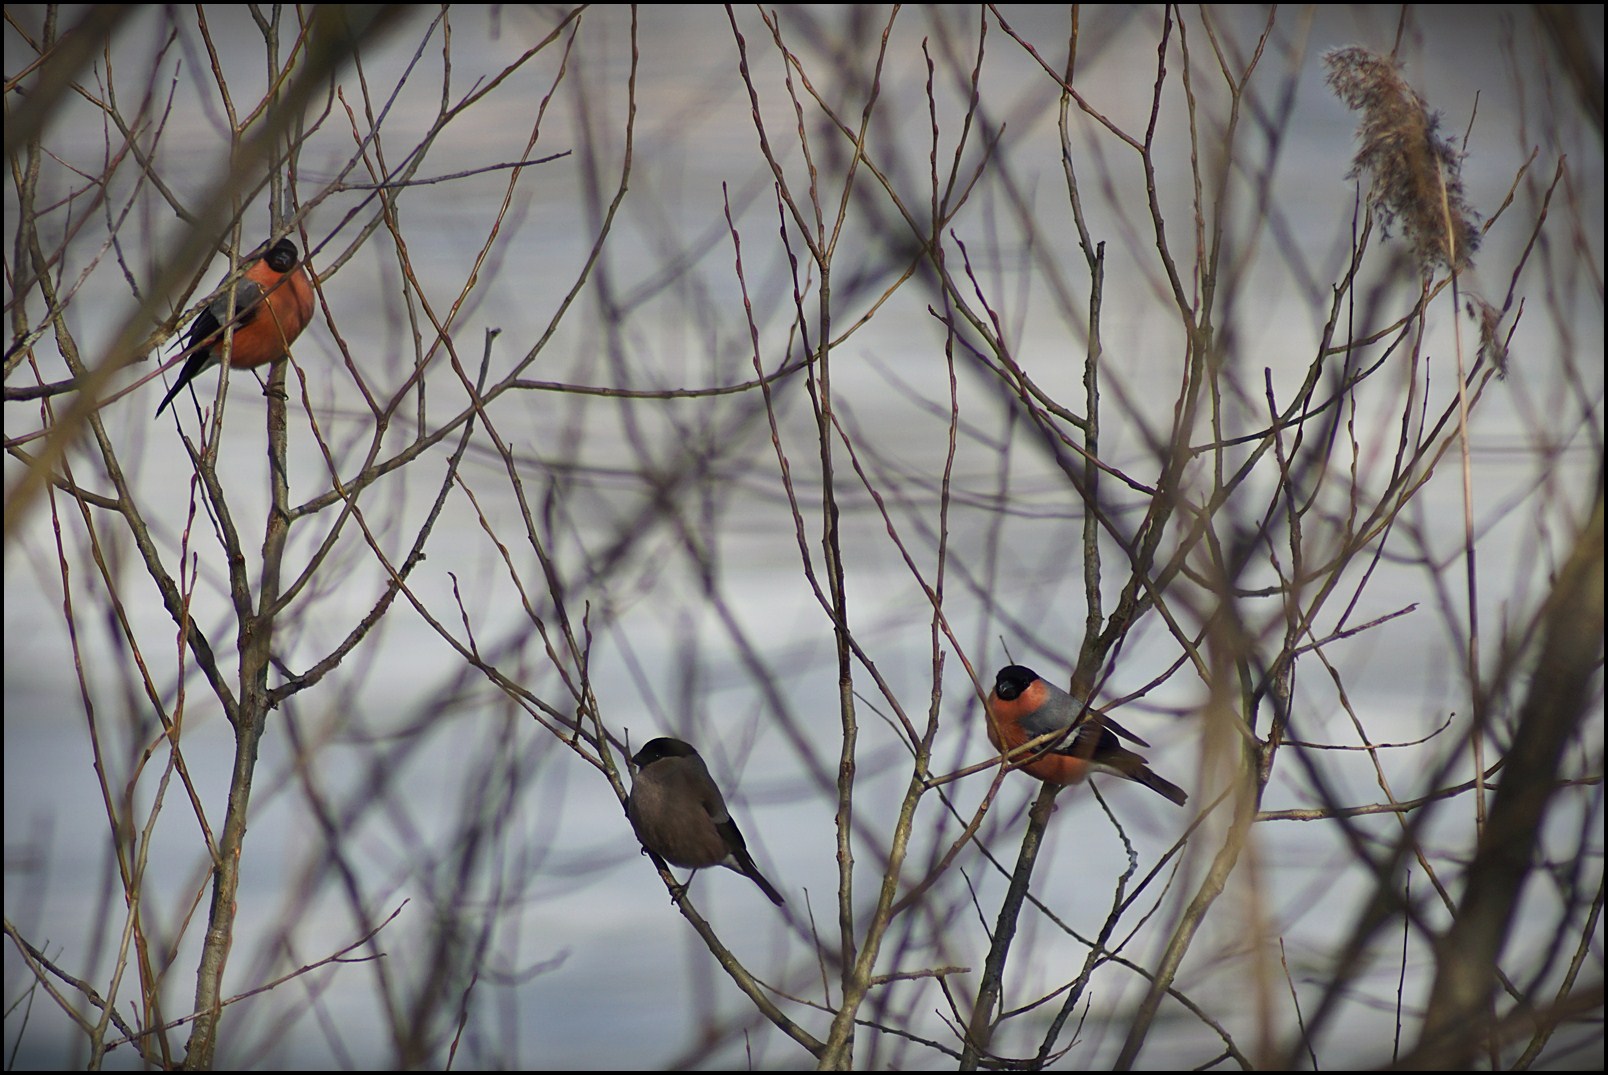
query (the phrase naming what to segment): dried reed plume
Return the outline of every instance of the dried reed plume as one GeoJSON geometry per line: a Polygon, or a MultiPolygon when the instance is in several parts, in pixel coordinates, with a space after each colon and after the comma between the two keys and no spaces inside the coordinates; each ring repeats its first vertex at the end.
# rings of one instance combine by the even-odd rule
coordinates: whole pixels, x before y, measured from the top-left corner
{"type": "Polygon", "coordinates": [[[1324,57],[1330,86],[1351,109],[1363,111],[1359,148],[1349,178],[1368,172],[1373,178],[1372,202],[1381,225],[1387,228],[1398,216],[1425,272],[1440,266],[1466,269],[1479,242],[1478,216],[1465,202],[1460,175],[1461,154],[1437,130],[1440,118],[1404,80],[1392,60],[1358,46],[1331,51],[1324,57]]]}

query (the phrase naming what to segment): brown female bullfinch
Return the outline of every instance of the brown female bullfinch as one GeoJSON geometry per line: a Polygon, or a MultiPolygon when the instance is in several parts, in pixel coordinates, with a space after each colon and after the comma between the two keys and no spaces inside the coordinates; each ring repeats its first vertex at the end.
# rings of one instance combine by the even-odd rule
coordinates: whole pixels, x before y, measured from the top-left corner
{"type": "Polygon", "coordinates": [[[784,905],[783,897],[758,870],[702,758],[689,744],[676,738],[661,737],[650,741],[631,759],[637,767],[627,805],[628,817],[642,845],[649,853],[677,866],[694,869],[721,865],[751,878],[775,905],[784,905]]]}
{"type": "MultiPolygon", "coordinates": [[[[295,243],[283,238],[251,264],[233,290],[234,329],[230,341],[229,365],[234,368],[256,367],[286,356],[289,346],[307,325],[314,311],[314,292],[295,243]]],[[[186,347],[190,354],[175,382],[159,404],[157,417],[175,396],[198,375],[220,360],[224,337],[223,326],[231,311],[230,294],[225,290],[200,313],[190,327],[186,347]]]]}
{"type": "Polygon", "coordinates": [[[1051,684],[1023,665],[1010,665],[1001,669],[987,701],[987,735],[996,749],[1005,752],[1046,734],[1079,725],[1066,739],[1037,747],[1013,765],[1043,781],[1061,784],[1080,784],[1090,772],[1108,773],[1140,784],[1183,806],[1187,799],[1185,791],[1148,769],[1145,758],[1124,748],[1117,739],[1119,735],[1141,746],[1150,745],[1106,717],[1087,709],[1083,701],[1051,684]]]}

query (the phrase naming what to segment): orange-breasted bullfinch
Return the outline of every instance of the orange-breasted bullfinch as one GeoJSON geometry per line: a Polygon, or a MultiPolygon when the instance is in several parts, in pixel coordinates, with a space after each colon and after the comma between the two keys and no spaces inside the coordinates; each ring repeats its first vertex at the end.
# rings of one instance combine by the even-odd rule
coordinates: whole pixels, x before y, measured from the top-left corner
{"type": "Polygon", "coordinates": [[[628,818],[645,850],[674,865],[694,869],[721,865],[751,878],[775,905],[784,905],[783,897],[758,870],[702,758],[689,744],[676,738],[662,737],[647,742],[632,759],[637,767],[627,805],[628,818]]]}
{"type": "Polygon", "coordinates": [[[1080,699],[1052,685],[1023,665],[1008,665],[998,672],[994,688],[987,699],[987,732],[990,742],[1003,753],[1046,734],[1078,726],[1066,739],[1044,743],[1015,761],[1012,765],[1048,783],[1079,784],[1092,772],[1107,773],[1141,784],[1182,806],[1188,798],[1186,792],[1148,769],[1145,758],[1121,746],[1119,735],[1141,746],[1150,745],[1105,716],[1087,709],[1080,699]]]}
{"type": "MultiPolygon", "coordinates": [[[[296,245],[288,239],[280,239],[264,254],[254,260],[233,290],[234,328],[230,342],[229,365],[236,368],[258,367],[286,356],[289,346],[308,324],[314,310],[313,290],[296,245]]],[[[158,406],[157,417],[182,388],[209,367],[219,362],[231,306],[230,294],[226,289],[198,315],[189,330],[186,346],[189,356],[179,375],[158,406]]]]}

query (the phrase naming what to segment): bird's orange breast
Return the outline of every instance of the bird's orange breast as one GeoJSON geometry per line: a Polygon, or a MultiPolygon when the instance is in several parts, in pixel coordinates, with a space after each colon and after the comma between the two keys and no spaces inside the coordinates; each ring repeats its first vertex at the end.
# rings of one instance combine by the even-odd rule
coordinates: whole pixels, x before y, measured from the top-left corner
{"type": "MultiPolygon", "coordinates": [[[[1002,753],[1018,747],[1036,737],[1021,723],[1045,703],[1049,692],[1041,679],[1033,683],[1015,699],[1001,699],[996,692],[991,692],[988,701],[987,735],[990,741],[1002,753]]],[[[1015,762],[1012,766],[1043,781],[1061,784],[1079,784],[1088,776],[1088,766],[1085,760],[1067,754],[1050,751],[1036,757],[1031,753],[1025,756],[1033,760],[1015,762]]]]}

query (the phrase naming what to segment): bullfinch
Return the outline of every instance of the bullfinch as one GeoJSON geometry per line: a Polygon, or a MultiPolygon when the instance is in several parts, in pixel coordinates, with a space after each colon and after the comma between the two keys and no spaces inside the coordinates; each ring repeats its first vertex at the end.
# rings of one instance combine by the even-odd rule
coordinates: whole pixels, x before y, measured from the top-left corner
{"type": "Polygon", "coordinates": [[[693,869],[721,865],[751,878],[775,905],[784,905],[783,897],[758,870],[702,758],[686,741],[662,736],[646,743],[632,759],[637,768],[627,803],[627,815],[642,845],[648,852],[675,865],[693,869]]]}
{"type": "MultiPolygon", "coordinates": [[[[296,245],[288,239],[280,239],[262,256],[255,258],[233,290],[234,329],[230,343],[229,366],[237,368],[255,367],[283,358],[311,318],[314,308],[313,290],[296,245]]],[[[191,353],[174,383],[155,412],[159,416],[173,398],[198,375],[220,361],[225,332],[224,326],[231,309],[229,292],[223,292],[198,315],[190,328],[185,349],[191,353]]]]}
{"type": "Polygon", "coordinates": [[[1150,745],[1106,717],[1087,710],[1082,700],[1050,684],[1024,665],[1009,665],[1000,670],[987,701],[987,732],[990,742],[1003,753],[1048,733],[1065,730],[1076,723],[1078,728],[1062,741],[1052,741],[1026,753],[1014,766],[1043,781],[1065,785],[1081,783],[1091,771],[1108,773],[1140,784],[1183,806],[1188,794],[1149,769],[1143,757],[1123,747],[1118,740],[1119,735],[1141,746],[1150,745]]]}

